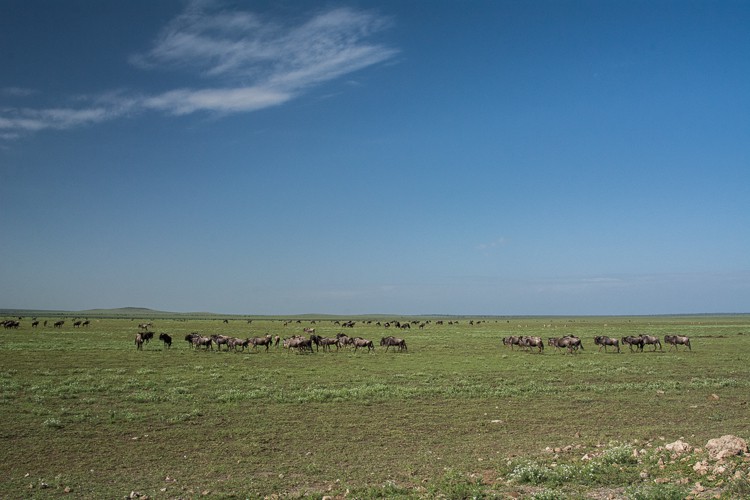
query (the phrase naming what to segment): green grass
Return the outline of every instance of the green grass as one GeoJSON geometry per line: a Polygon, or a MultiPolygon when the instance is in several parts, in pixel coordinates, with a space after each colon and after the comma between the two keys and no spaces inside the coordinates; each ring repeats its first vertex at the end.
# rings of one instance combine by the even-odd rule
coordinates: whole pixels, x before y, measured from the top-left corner
{"type": "Polygon", "coordinates": [[[57,497],[67,488],[77,498],[112,498],[138,492],[153,498],[213,496],[262,497],[347,496],[357,498],[488,498],[513,494],[529,498],[582,498],[605,491],[617,498],[682,498],[696,481],[728,499],[748,490],[748,462],[739,458],[729,471],[711,478],[697,477],[689,464],[664,455],[657,447],[681,437],[696,447],[726,433],[750,438],[747,402],[750,391],[750,316],[692,316],[633,318],[483,318],[482,323],[434,324],[397,333],[359,320],[355,329],[343,329],[330,320],[293,322],[235,319],[153,318],[155,331],[171,333],[175,345],[168,351],[156,339],[137,352],[133,341],[140,319],[93,317],[89,328],[31,328],[28,318],[19,330],[0,330],[0,436],[4,448],[0,458],[0,498],[57,497]],[[240,353],[192,350],[182,338],[191,331],[246,336],[302,334],[302,326],[315,326],[319,334],[349,333],[377,341],[388,333],[407,338],[408,353],[349,351],[296,355],[280,348],[240,353]],[[691,336],[693,350],[615,354],[594,349],[593,336],[601,334],[617,337],[644,332],[660,336],[674,332],[691,336]],[[547,348],[542,355],[503,348],[501,337],[520,334],[546,337],[578,334],[586,350],[573,356],[547,348]]]}

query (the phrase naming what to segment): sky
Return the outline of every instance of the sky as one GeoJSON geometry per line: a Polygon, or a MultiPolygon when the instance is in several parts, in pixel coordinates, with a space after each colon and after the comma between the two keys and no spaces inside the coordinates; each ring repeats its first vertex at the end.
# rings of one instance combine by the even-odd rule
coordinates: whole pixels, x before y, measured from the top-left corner
{"type": "Polygon", "coordinates": [[[292,316],[296,314],[619,315],[750,312],[750,3],[743,1],[440,1],[300,1],[1,0],[0,15],[0,308],[83,310],[97,308],[142,307],[168,311],[292,316]]]}

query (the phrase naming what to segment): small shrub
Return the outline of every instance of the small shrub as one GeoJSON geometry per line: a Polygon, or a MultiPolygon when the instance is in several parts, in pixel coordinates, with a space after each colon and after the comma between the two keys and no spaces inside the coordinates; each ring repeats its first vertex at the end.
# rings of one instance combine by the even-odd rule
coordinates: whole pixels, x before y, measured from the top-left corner
{"type": "Polygon", "coordinates": [[[63,428],[63,424],[62,423],[59,419],[53,418],[48,418],[43,422],[43,426],[52,429],[59,429],[63,428]]]}
{"type": "Polygon", "coordinates": [[[657,484],[655,485],[644,485],[628,489],[625,493],[626,497],[631,500],[683,500],[688,494],[688,490],[684,487],[671,484],[657,484]]]}

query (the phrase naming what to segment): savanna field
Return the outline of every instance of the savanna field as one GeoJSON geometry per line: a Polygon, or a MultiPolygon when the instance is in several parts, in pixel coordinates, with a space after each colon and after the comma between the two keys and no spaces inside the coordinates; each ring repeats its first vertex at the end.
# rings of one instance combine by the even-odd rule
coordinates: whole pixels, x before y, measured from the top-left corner
{"type": "Polygon", "coordinates": [[[410,318],[352,318],[356,326],[347,329],[328,318],[286,322],[282,320],[183,316],[89,317],[89,327],[73,328],[73,317],[38,316],[49,325],[32,328],[29,316],[16,328],[0,329],[0,498],[325,498],[750,498],[750,461],[747,453],[716,461],[705,448],[708,441],[728,434],[750,440],[750,316],[527,318],[421,318],[407,330],[386,329],[381,323],[410,318]],[[183,338],[191,332],[242,337],[303,335],[303,328],[315,328],[318,335],[334,337],[338,332],[373,340],[375,351],[347,349],[300,353],[279,346],[232,352],[192,348],[183,338]],[[692,349],[646,346],[643,352],[599,350],[592,340],[599,334],[618,338],[637,334],[690,336],[692,349]],[[543,354],[504,346],[501,339],[513,335],[549,337],[579,336],[584,349],[573,354],[546,345],[543,354]],[[140,322],[150,321],[156,337],[137,351],[134,341],[140,322]],[[408,351],[386,351],[378,343],[388,334],[406,339],[408,351]],[[169,350],[157,338],[162,331],[174,337],[169,350]],[[689,444],[688,450],[664,447],[679,440],[689,444]],[[62,328],[52,328],[53,321],[65,319],[62,328]]]}

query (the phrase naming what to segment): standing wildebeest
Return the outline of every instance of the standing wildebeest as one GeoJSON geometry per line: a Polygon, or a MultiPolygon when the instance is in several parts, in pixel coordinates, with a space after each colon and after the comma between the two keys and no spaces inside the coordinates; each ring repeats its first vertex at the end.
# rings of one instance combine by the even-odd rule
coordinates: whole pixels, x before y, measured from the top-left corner
{"type": "Polygon", "coordinates": [[[629,345],[630,351],[633,352],[633,347],[635,346],[637,350],[643,351],[643,338],[640,336],[637,337],[633,336],[626,336],[621,339],[623,345],[629,345]]]}
{"type": "Polygon", "coordinates": [[[653,345],[654,347],[653,351],[656,351],[658,344],[659,350],[663,350],[662,347],[660,340],[657,337],[649,335],[641,335],[642,341],[644,346],[648,344],[653,345]]]}
{"type": "Polygon", "coordinates": [[[82,320],[78,320],[73,323],[73,327],[76,328],[80,327],[82,323],[82,320]]]}
{"type": "Polygon", "coordinates": [[[144,341],[142,335],[139,333],[137,333],[135,339],[135,343],[137,350],[142,350],[144,341]]]}
{"type": "Polygon", "coordinates": [[[404,339],[398,338],[391,336],[381,338],[380,345],[382,346],[386,346],[386,353],[390,346],[398,347],[399,351],[407,350],[407,346],[404,339]]]}
{"type": "Polygon", "coordinates": [[[54,328],[62,328],[65,322],[64,320],[58,320],[60,321],[56,321],[53,325],[54,328]]]}
{"type": "Polygon", "coordinates": [[[33,327],[31,328],[35,328],[39,325],[39,321],[37,320],[36,320],[34,321],[33,321],[31,325],[33,327]]]}
{"type": "Polygon", "coordinates": [[[673,346],[676,351],[678,344],[687,346],[688,349],[691,350],[690,340],[688,336],[674,335],[665,335],[664,339],[665,343],[670,345],[669,351],[673,346]]]}
{"type": "Polygon", "coordinates": [[[83,321],[82,325],[80,326],[87,327],[90,325],[90,320],[86,319],[88,320],[83,321]]]}
{"type": "Polygon", "coordinates": [[[171,348],[172,341],[172,337],[166,333],[160,333],[159,338],[159,340],[163,341],[164,345],[168,348],[171,348]]]}
{"type": "Polygon", "coordinates": [[[616,346],[618,354],[620,351],[620,343],[618,339],[605,336],[595,336],[594,341],[595,345],[600,345],[599,350],[600,352],[603,346],[607,353],[607,346],[616,346]]]}
{"type": "Polygon", "coordinates": [[[153,340],[154,334],[153,332],[144,332],[141,334],[143,339],[144,343],[149,343],[152,338],[153,340]]]}

